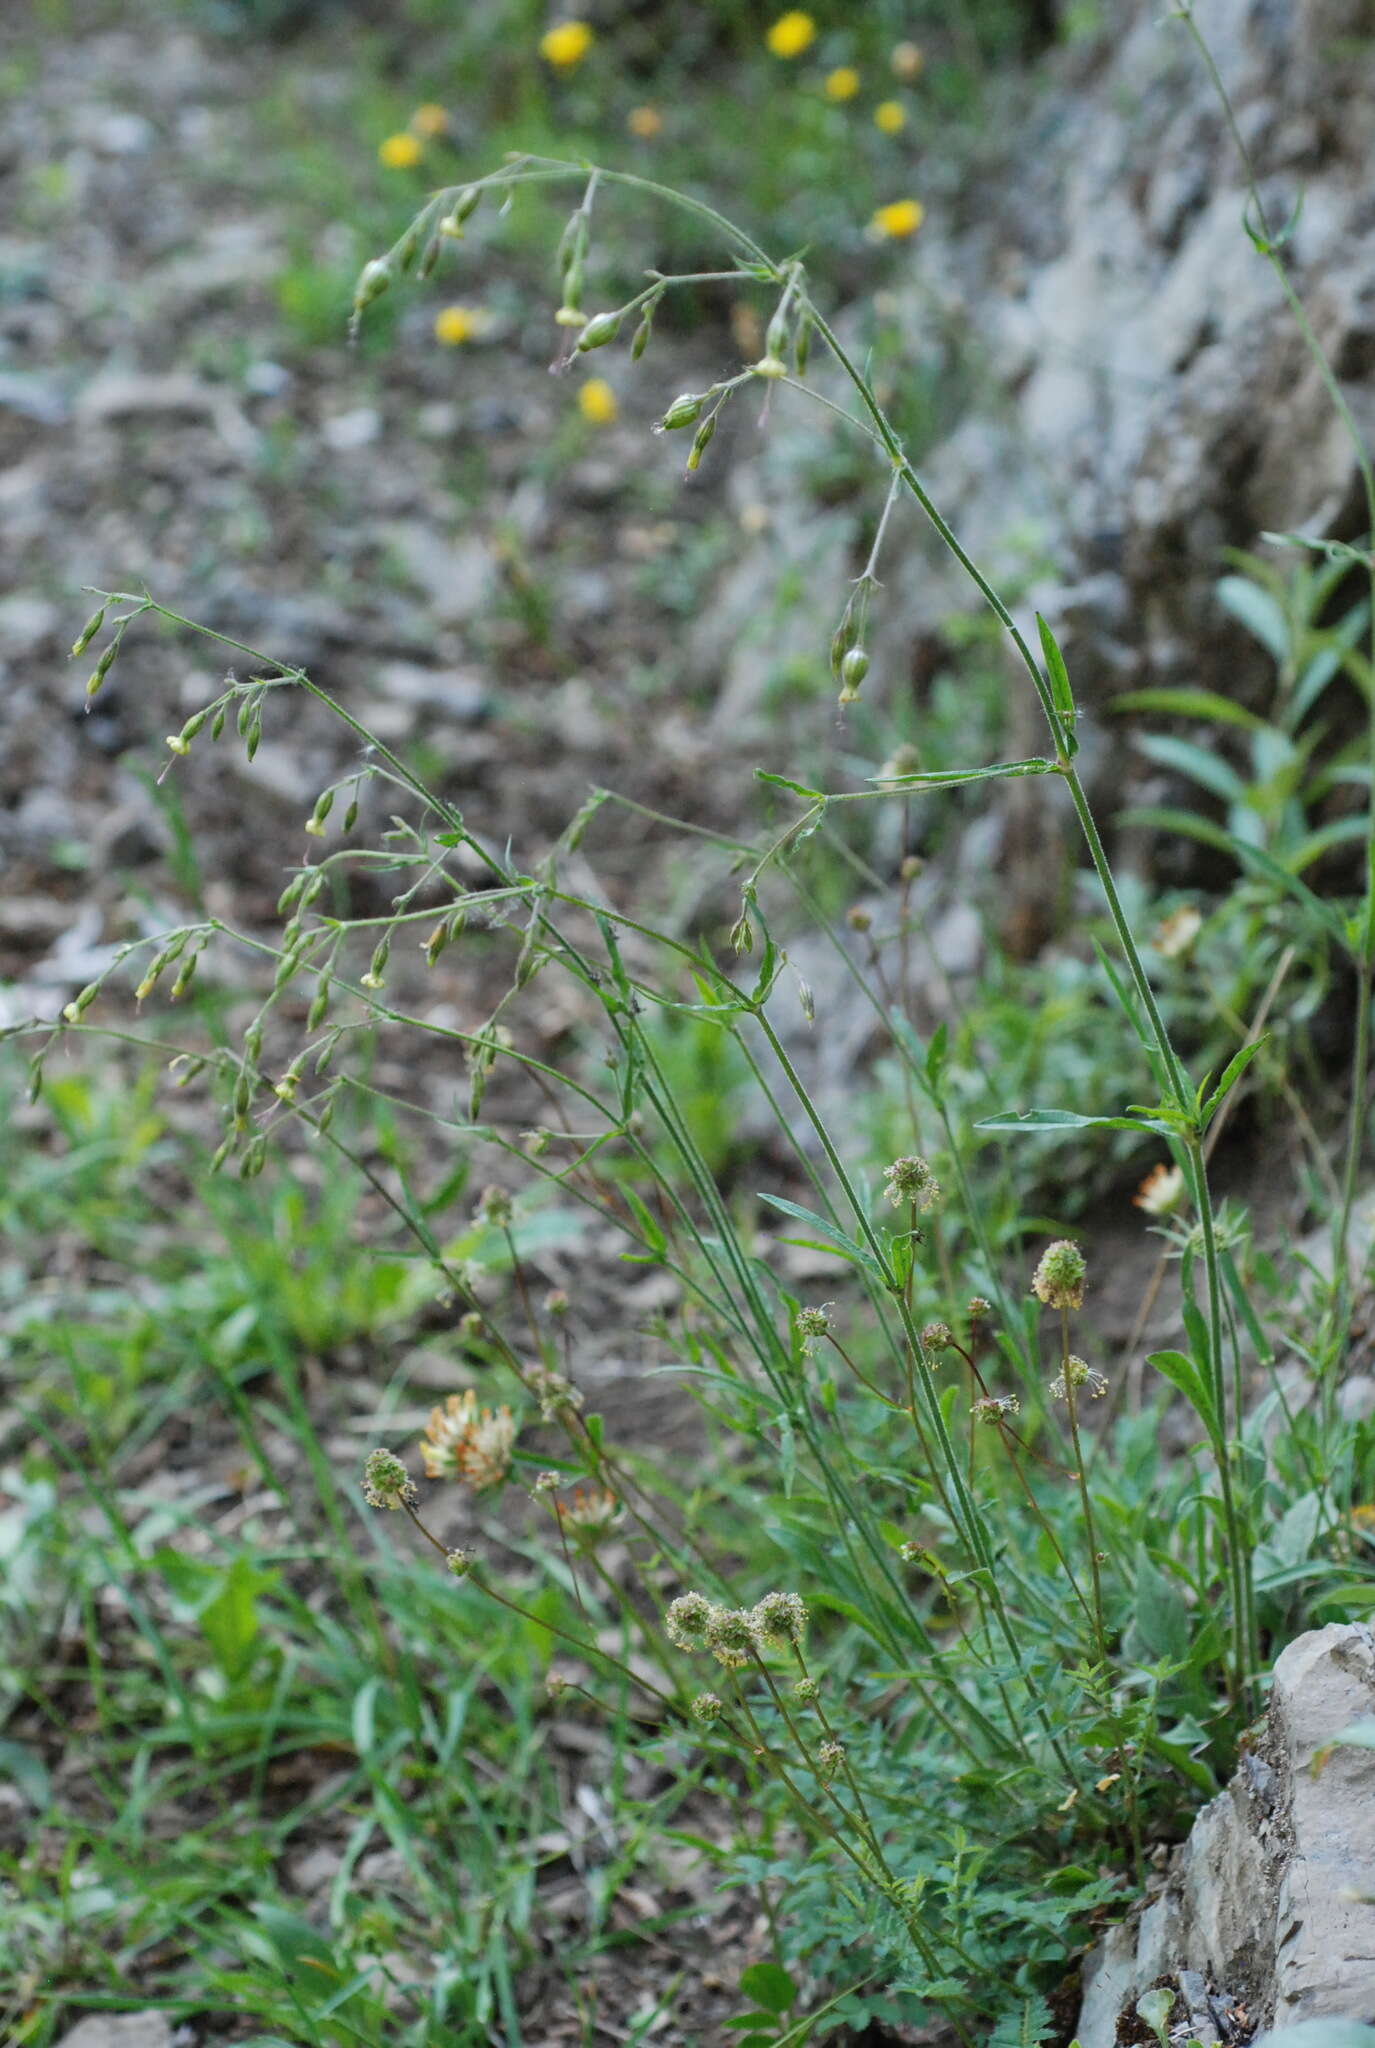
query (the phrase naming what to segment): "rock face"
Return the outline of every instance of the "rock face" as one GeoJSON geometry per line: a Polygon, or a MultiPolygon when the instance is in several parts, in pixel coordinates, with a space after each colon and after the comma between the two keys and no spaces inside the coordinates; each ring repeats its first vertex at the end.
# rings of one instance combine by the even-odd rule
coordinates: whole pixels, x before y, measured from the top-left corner
{"type": "Polygon", "coordinates": [[[1227,2015],[1242,2006],[1250,2026],[1276,2026],[1323,2017],[1375,2021],[1375,1902],[1375,1801],[1375,1751],[1330,1745],[1352,1723],[1375,1715],[1375,1636],[1366,1625],[1332,1625],[1297,1639],[1276,1663],[1264,1736],[1246,1754],[1230,1787],[1201,1813],[1188,1840],[1177,1853],[1164,1889],[1101,1943],[1085,1965],[1083,2003],[1078,2032],[1084,2048],[1114,2048],[1120,2016],[1133,2020],[1137,1999],[1163,1979],[1178,1993],[1174,2018],[1188,2017],[1202,2040],[1228,2037],[1227,2015]]]}
{"type": "MultiPolygon", "coordinates": [[[[994,579],[1053,615],[1078,696],[1092,710],[1119,689],[1204,683],[1234,696],[1271,686],[1273,667],[1219,605],[1214,593],[1225,547],[1255,548],[1266,529],[1354,538],[1366,525],[1356,457],[1273,270],[1243,222],[1248,203],[1244,165],[1202,58],[1183,22],[1138,0],[1101,0],[1099,29],[1046,59],[1029,90],[1025,79],[1010,83],[1004,120],[989,122],[989,159],[972,174],[936,163],[922,165],[929,218],[912,247],[909,272],[886,295],[888,317],[933,377],[948,429],[918,456],[932,500],[994,579]]],[[[1375,7],[1370,0],[1208,0],[1196,10],[1257,175],[1263,211],[1345,400],[1368,442],[1375,427],[1375,203],[1368,164],[1375,144],[1375,7]]],[[[952,612],[972,612],[979,600],[933,533],[919,534],[915,511],[895,521],[874,609],[872,691],[887,677],[921,676],[952,612]]],[[[823,554],[842,515],[796,519],[785,428],[741,482],[745,494],[786,506],[793,555],[823,554]]],[[[748,556],[767,553],[776,573],[775,537],[747,550],[733,573],[743,615],[758,615],[748,556]]],[[[727,688],[748,695],[747,659],[727,658],[727,688]]],[[[861,355],[864,334],[852,321],[842,322],[861,355]]]]}
{"type": "MultiPolygon", "coordinates": [[[[1180,19],[1110,0],[1102,37],[1065,54],[1060,75],[1011,147],[1018,177],[980,195],[983,222],[931,253],[946,320],[964,320],[985,359],[988,391],[926,463],[932,493],[971,548],[1006,555],[1014,524],[1032,521],[1051,561],[1075,682],[1091,704],[1109,686],[1206,680],[1230,692],[1255,652],[1222,618],[1212,593],[1223,546],[1254,546],[1263,529],[1355,534],[1365,527],[1356,459],[1272,268],[1244,231],[1244,168],[1205,65],[1180,19]]],[[[1258,177],[1266,224],[1277,234],[1303,200],[1283,255],[1341,388],[1367,438],[1375,421],[1375,211],[1367,179],[1375,106],[1370,90],[1375,12],[1367,0],[1213,0],[1197,11],[1258,177]]],[[[914,294],[908,332],[927,329],[914,294]]],[[[927,252],[916,249],[913,268],[928,272],[927,252]]]]}

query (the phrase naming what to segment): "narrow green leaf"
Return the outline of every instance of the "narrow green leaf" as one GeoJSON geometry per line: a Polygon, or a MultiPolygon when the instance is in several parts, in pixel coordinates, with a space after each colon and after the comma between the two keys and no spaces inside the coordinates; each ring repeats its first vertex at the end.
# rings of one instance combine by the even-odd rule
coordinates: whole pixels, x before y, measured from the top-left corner
{"type": "Polygon", "coordinates": [[[1202,1421],[1212,1444],[1216,1447],[1219,1433],[1209,1382],[1194,1360],[1185,1353],[1175,1350],[1166,1350],[1149,1355],[1147,1362],[1183,1394],[1202,1421]]]}
{"type": "Polygon", "coordinates": [[[797,1219],[820,1233],[826,1244],[839,1252],[853,1263],[860,1265],[877,1277],[882,1278],[881,1269],[869,1250],[847,1235],[836,1225],[814,1212],[783,1198],[760,1191],[757,1198],[778,1210],[797,1219]]]}
{"type": "Polygon", "coordinates": [[[823,804],[826,800],[825,794],[804,784],[775,773],[756,768],[754,774],[757,781],[772,786],[783,788],[811,802],[823,804]]]}
{"type": "Polygon", "coordinates": [[[1288,623],[1281,607],[1272,595],[1249,578],[1235,575],[1223,577],[1217,584],[1217,594],[1220,602],[1270,653],[1278,665],[1283,665],[1289,655],[1290,639],[1288,623]]]}
{"type": "Polygon", "coordinates": [[[1227,1065],[1217,1085],[1199,1109],[1200,1127],[1205,1130],[1217,1110],[1266,1043],[1270,1034],[1264,1033],[1258,1038],[1242,1046],[1227,1065]]]}
{"type": "Polygon", "coordinates": [[[1036,621],[1049,684],[1052,703],[1062,723],[1061,737],[1067,754],[1072,757],[1077,751],[1078,744],[1074,730],[1077,712],[1065,663],[1053,633],[1043,616],[1037,611],[1036,621]]]}
{"type": "Polygon", "coordinates": [[[1009,1111],[975,1122],[974,1129],[998,1132],[1061,1132],[1094,1128],[1148,1131],[1163,1136],[1170,1136],[1170,1125],[1153,1116],[1084,1116],[1070,1111],[1033,1109],[1024,1111],[1009,1111]]]}
{"type": "Polygon", "coordinates": [[[1254,713],[1217,692],[1201,688],[1149,688],[1121,693],[1112,699],[1110,708],[1115,712],[1142,710],[1156,711],[1170,715],[1211,719],[1252,730],[1262,728],[1265,722],[1254,713]]]}

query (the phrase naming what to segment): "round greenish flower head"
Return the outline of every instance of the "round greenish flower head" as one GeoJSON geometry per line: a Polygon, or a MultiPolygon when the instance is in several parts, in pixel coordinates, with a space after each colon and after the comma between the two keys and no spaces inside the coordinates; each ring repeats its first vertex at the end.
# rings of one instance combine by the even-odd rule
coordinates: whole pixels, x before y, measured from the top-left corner
{"type": "Polygon", "coordinates": [[[691,1713],[695,1719],[706,1724],[715,1723],[723,1711],[723,1703],[716,1694],[705,1692],[695,1697],[691,1705],[691,1713]]]}
{"type": "Polygon", "coordinates": [[[979,1398],[972,1406],[970,1412],[977,1422],[987,1425],[995,1426],[1020,1412],[1020,1401],[1016,1395],[998,1397],[992,1396],[979,1398]]]}
{"type": "Polygon", "coordinates": [[[758,1637],[753,1615],[744,1609],[731,1610],[717,1607],[712,1609],[704,1631],[706,1646],[721,1664],[728,1668],[739,1668],[747,1664],[758,1651],[758,1637]]]}
{"type": "Polygon", "coordinates": [[[756,1637],[767,1644],[800,1646],[805,1632],[808,1618],[805,1605],[797,1593],[775,1592],[764,1597],[753,1609],[750,1618],[756,1637]]]}
{"type": "Polygon", "coordinates": [[[445,1562],[447,1571],[457,1579],[464,1579],[470,1574],[474,1561],[473,1554],[458,1547],[448,1551],[445,1562]]]}
{"type": "Polygon", "coordinates": [[[665,1631],[671,1643],[684,1651],[696,1648],[703,1637],[714,1610],[704,1595],[699,1592],[689,1592],[678,1597],[671,1603],[665,1614],[665,1631]]]}
{"type": "Polygon", "coordinates": [[[1070,1240],[1056,1240],[1043,1253],[1032,1280],[1032,1291],[1045,1305],[1058,1309],[1077,1309],[1082,1306],[1086,1276],[1086,1263],[1078,1245],[1070,1240]]]}
{"type": "Polygon", "coordinates": [[[1105,1375],[1078,1356],[1071,1355],[1064,1370],[1050,1383],[1049,1390],[1053,1398],[1068,1401],[1071,1389],[1082,1390],[1092,1399],[1100,1398],[1106,1391],[1109,1383],[1105,1375]]]}
{"type": "Polygon", "coordinates": [[[928,1351],[939,1352],[953,1347],[955,1341],[949,1325],[943,1322],[935,1321],[924,1326],[921,1333],[921,1340],[923,1348],[928,1351]]]}
{"type": "Polygon", "coordinates": [[[797,1328],[803,1337],[809,1339],[818,1338],[827,1334],[830,1327],[828,1304],[815,1307],[805,1307],[799,1310],[797,1318],[797,1328]]]}
{"type": "Polygon", "coordinates": [[[509,1192],[497,1185],[490,1185],[483,1192],[478,1205],[478,1216],[485,1222],[497,1227],[504,1227],[511,1221],[513,1206],[509,1192]]]}
{"type": "Polygon", "coordinates": [[[928,1163],[922,1157],[904,1156],[893,1162],[884,1172],[888,1198],[896,1208],[908,1202],[924,1213],[932,1207],[940,1195],[940,1188],[928,1163]]]}
{"type": "Polygon", "coordinates": [[[404,1463],[391,1451],[378,1447],[367,1456],[364,1469],[364,1498],[370,1506],[395,1511],[418,1503],[418,1491],[404,1463]]]}
{"type": "Polygon", "coordinates": [[[832,1779],[845,1760],[846,1752],[843,1744],[830,1739],[819,1746],[816,1753],[815,1764],[818,1777],[824,1782],[832,1779]]]}

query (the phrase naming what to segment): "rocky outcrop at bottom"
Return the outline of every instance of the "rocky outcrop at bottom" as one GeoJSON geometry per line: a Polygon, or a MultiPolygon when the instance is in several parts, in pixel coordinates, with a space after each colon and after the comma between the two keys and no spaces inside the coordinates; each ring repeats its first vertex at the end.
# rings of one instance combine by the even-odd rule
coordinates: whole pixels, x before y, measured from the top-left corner
{"type": "Polygon", "coordinates": [[[1248,2041],[1260,2030],[1322,2017],[1375,2022],[1375,1750],[1332,1744],[1354,1723],[1375,1716],[1375,1634],[1365,1625],[1334,1624],[1296,1639],[1277,1660],[1264,1731],[1247,1749],[1228,1789],[1201,1812],[1187,1841],[1177,1850],[1164,1888],[1101,1942],[1086,1961],[1079,2036],[1084,2048],[1111,2048],[1152,2038],[1135,2009],[1145,1992],[1162,1985],[1177,1994],[1169,2024],[1183,2027],[1179,2040],[1248,2041]]]}

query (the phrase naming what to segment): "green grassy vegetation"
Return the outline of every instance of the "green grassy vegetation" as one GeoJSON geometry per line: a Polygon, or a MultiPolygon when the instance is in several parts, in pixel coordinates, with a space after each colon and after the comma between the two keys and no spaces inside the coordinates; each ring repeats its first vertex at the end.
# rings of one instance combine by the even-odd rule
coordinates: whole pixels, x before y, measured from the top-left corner
{"type": "MultiPolygon", "coordinates": [[[[1079,710],[1052,635],[1030,648],[974,564],[991,625],[954,631],[915,758],[861,694],[892,532],[878,511],[835,638],[830,684],[851,717],[832,787],[761,768],[757,820],[711,832],[597,792],[551,847],[493,846],[429,777],[273,648],[207,635],[142,592],[111,592],[81,638],[94,692],[155,631],[236,664],[168,740],[172,771],[194,750],[257,747],[297,696],[341,723],[349,760],[280,850],[285,885],[270,929],[209,911],[123,952],[54,1019],[20,1026],[5,1054],[13,1166],[0,1184],[0,1352],[10,1404],[0,1512],[0,2011],[7,2040],[45,2048],[81,2010],[152,2008],[266,2044],[521,2048],[557,1996],[600,2039],[591,1988],[611,1958],[652,1945],[661,1965],[620,2038],[703,2032],[678,1990],[716,1892],[750,1905],[728,1992],[735,2036],[762,2044],[937,2023],[964,2044],[1062,2041],[1075,1960],[1231,1770],[1274,1651],[1304,1626],[1370,1614],[1375,1426],[1341,1414],[1357,1294],[1347,1254],[1368,1151],[1369,988],[1375,948],[1367,557],[1320,546],[1228,563],[1222,599],[1274,659],[1273,702],[1258,711],[1198,692],[1136,693],[1137,746],[1213,806],[1136,812],[1140,834],[1190,833],[1219,863],[1208,889],[1117,875],[1079,774],[1079,710]],[[936,1023],[913,996],[933,973],[919,880],[983,805],[1030,776],[1063,793],[1075,940],[1028,963],[994,933],[936,1023]],[[1114,1277],[1082,1261],[1075,1224],[1146,1172],[1176,1325],[1133,1398],[1095,1342],[1095,1302],[1114,1277]],[[1303,1206],[1333,1258],[1280,1257],[1209,1175],[1227,1123],[1301,1163],[1303,1206]],[[1002,758],[1008,643],[1042,712],[1045,754],[1002,758]],[[692,1428],[690,1455],[638,1419],[643,1388],[671,1387],[692,1428]],[[838,1103],[824,1040],[857,1010],[873,1022],[838,1103]],[[815,941],[837,968],[821,1001],[789,959],[815,941]],[[1345,1034],[1347,1121],[1315,1033],[1345,1034]]],[[[624,350],[640,320],[634,185],[530,152],[606,141],[605,38],[562,67],[531,63],[543,16],[476,9],[467,41],[415,3],[400,81],[387,36],[361,47],[359,96],[289,156],[302,209],[362,185],[356,255],[292,257],[277,302],[302,351],[328,340],[354,291],[378,378],[445,222],[514,295],[558,258],[568,345],[624,350]],[[457,77],[481,98],[491,174],[424,193],[458,153],[412,116],[457,77]],[[417,163],[357,170],[366,132],[415,139],[417,163]],[[612,253],[601,260],[601,191],[616,191],[612,253]]],[[[758,299],[758,358],[660,411],[694,469],[720,408],[783,384],[823,389],[869,468],[820,461],[814,491],[924,496],[913,462],[934,413],[923,379],[890,418],[891,337],[854,365],[827,320],[886,185],[878,131],[823,83],[842,64],[873,74],[903,26],[878,7],[785,58],[762,44],[770,15],[696,13],[701,48],[778,114],[767,147],[713,165],[776,250],[664,190],[648,195],[666,306],[697,307],[703,263],[758,299]],[[806,63],[796,93],[764,92],[779,63],[806,63]],[[809,207],[817,262],[790,254],[809,207]]],[[[702,54],[677,46],[638,53],[621,46],[625,108],[666,103],[656,181],[696,173],[716,102],[675,90],[702,54]]],[[[973,9],[932,103],[953,136],[1017,16],[973,9]]],[[[723,559],[710,528],[654,585],[660,605],[690,615],[723,559]]],[[[226,35],[288,26],[289,15],[248,3],[216,13],[226,35]]],[[[558,647],[557,607],[523,585],[526,630],[558,647]]],[[[175,813],[186,893],[198,900],[194,816],[175,813]]],[[[768,708],[806,703],[816,679],[783,669],[768,708]]]]}

